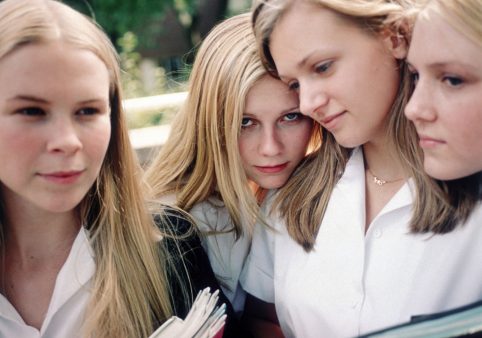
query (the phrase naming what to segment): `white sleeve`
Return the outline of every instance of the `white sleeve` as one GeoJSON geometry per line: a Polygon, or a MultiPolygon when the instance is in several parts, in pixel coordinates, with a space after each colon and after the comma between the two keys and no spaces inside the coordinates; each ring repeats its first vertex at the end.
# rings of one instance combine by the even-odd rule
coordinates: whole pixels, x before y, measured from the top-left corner
{"type": "MultiPolygon", "coordinates": [[[[257,223],[255,227],[252,240],[251,249],[243,268],[240,278],[241,286],[250,294],[266,302],[274,303],[274,242],[276,233],[272,230],[266,227],[266,225],[257,223]]],[[[269,200],[261,211],[268,210],[269,200]]],[[[270,217],[266,217],[268,224],[272,224],[270,217]]]]}

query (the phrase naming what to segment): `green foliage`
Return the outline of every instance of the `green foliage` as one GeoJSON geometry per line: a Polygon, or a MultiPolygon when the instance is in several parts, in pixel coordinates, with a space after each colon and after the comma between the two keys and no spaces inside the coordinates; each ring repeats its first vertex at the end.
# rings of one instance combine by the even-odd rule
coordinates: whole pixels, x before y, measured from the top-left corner
{"type": "Polygon", "coordinates": [[[96,20],[104,29],[111,38],[115,41],[129,31],[139,34],[142,30],[145,31],[141,37],[141,41],[148,40],[149,36],[156,32],[151,30],[159,30],[161,27],[149,24],[161,19],[166,8],[174,8],[188,14],[193,12],[195,7],[195,0],[64,0],[64,2],[96,20]],[[151,28],[146,31],[146,27],[151,28]]]}
{"type": "Polygon", "coordinates": [[[135,34],[131,32],[126,32],[117,42],[120,48],[120,56],[122,72],[122,80],[124,95],[125,98],[132,98],[137,97],[157,95],[165,92],[166,81],[166,77],[164,69],[160,67],[153,67],[150,71],[149,77],[153,80],[149,88],[146,84],[141,71],[141,55],[136,50],[138,44],[138,40],[135,34]]]}

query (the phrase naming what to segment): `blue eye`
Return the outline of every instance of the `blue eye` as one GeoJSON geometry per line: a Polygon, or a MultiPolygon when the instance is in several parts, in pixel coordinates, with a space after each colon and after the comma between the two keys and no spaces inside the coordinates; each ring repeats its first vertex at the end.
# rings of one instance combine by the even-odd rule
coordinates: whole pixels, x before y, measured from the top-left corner
{"type": "Polygon", "coordinates": [[[453,87],[457,87],[463,84],[464,82],[465,81],[461,78],[456,76],[444,76],[443,79],[443,81],[447,83],[449,86],[453,87]]]}
{"type": "Polygon", "coordinates": [[[302,116],[302,114],[298,112],[292,112],[283,116],[283,120],[290,122],[299,120],[302,116]]]}
{"type": "Polygon", "coordinates": [[[329,61],[315,66],[315,71],[320,74],[325,73],[330,69],[333,63],[333,61],[329,61]]]}
{"type": "Polygon", "coordinates": [[[241,126],[242,128],[246,128],[250,126],[254,123],[252,119],[247,117],[243,117],[242,119],[241,126]]]}

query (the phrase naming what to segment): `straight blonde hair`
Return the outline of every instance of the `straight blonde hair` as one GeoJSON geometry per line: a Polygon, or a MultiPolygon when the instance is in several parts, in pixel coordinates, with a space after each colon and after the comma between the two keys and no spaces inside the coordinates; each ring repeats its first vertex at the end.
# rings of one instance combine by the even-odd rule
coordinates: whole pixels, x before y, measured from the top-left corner
{"type": "Polygon", "coordinates": [[[233,223],[231,229],[237,237],[251,232],[251,227],[259,216],[259,208],[256,198],[248,184],[248,180],[241,163],[238,141],[247,94],[257,81],[268,75],[258,56],[250,21],[250,14],[246,13],[229,18],[215,27],[204,40],[199,49],[190,75],[188,95],[184,105],[172,124],[170,137],[146,172],[146,181],[152,188],[152,193],[156,198],[172,194],[176,194],[177,206],[185,210],[189,210],[196,204],[214,195],[224,202],[233,223]]]}
{"type": "MultiPolygon", "coordinates": [[[[40,44],[59,40],[77,48],[91,51],[103,61],[110,75],[110,99],[112,133],[107,152],[98,178],[78,207],[81,222],[88,231],[89,239],[93,249],[96,268],[93,279],[90,303],[86,312],[83,334],[87,337],[145,337],[153,332],[154,324],[164,322],[172,313],[166,263],[169,257],[160,247],[155,239],[155,225],[144,200],[139,182],[140,169],[131,147],[121,103],[120,73],[116,51],[108,38],[96,24],[86,17],[67,6],[54,0],[5,0],[0,3],[0,59],[27,44],[40,44]]],[[[2,209],[0,228],[2,235],[7,217],[2,209]]],[[[0,246],[4,246],[4,238],[1,238],[0,246]]]]}
{"type": "MultiPolygon", "coordinates": [[[[284,219],[290,236],[308,252],[312,249],[334,187],[342,175],[352,151],[340,146],[329,132],[323,128],[322,135],[322,145],[316,152],[310,155],[309,160],[300,166],[289,181],[280,191],[273,205],[273,209],[277,208],[284,219]]],[[[466,213],[452,205],[437,182],[426,175],[423,170],[422,152],[418,145],[418,139],[415,128],[404,116],[404,108],[414,87],[405,61],[399,61],[400,84],[396,98],[393,103],[389,115],[387,134],[391,143],[388,145],[400,158],[406,174],[413,178],[417,191],[410,228],[413,233],[433,232],[438,233],[445,233],[453,230],[459,222],[467,217],[466,213]]],[[[409,33],[405,26],[397,19],[403,17],[403,12],[414,4],[409,0],[297,0],[310,2],[333,11],[354,23],[369,34],[379,34],[388,31],[395,35],[408,38],[409,33]]],[[[295,0],[260,0],[253,4],[252,22],[261,58],[269,71],[276,76],[276,67],[270,52],[270,36],[279,19],[293,4],[295,0]]]]}
{"type": "MultiPolygon", "coordinates": [[[[417,2],[417,6],[412,10],[407,11],[405,16],[413,24],[418,17],[429,20],[430,12],[433,12],[440,16],[453,28],[465,36],[480,48],[482,48],[482,0],[426,0],[417,2]]],[[[462,221],[468,218],[476,205],[482,198],[482,171],[476,173],[459,179],[448,181],[435,180],[445,198],[454,209],[462,221]]]]}

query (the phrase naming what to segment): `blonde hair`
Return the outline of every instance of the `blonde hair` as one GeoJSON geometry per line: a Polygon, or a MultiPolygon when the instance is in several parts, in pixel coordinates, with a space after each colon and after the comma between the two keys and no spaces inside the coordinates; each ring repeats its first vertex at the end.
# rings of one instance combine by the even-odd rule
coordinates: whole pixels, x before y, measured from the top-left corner
{"type": "MultiPolygon", "coordinates": [[[[406,15],[413,21],[419,16],[424,19],[430,19],[430,12],[433,12],[440,16],[453,28],[465,36],[480,48],[482,48],[482,0],[425,0],[417,3],[418,5],[414,10],[408,11],[406,15]]],[[[482,198],[482,171],[462,178],[449,181],[436,180],[437,185],[440,189],[445,198],[453,208],[457,216],[461,220],[465,220],[469,217],[475,206],[482,198]]]]}
{"type": "MultiPolygon", "coordinates": [[[[112,132],[106,155],[96,182],[79,205],[80,220],[88,231],[96,266],[91,293],[91,299],[86,314],[86,320],[84,324],[85,336],[112,337],[144,337],[152,333],[155,323],[164,322],[172,313],[165,262],[168,258],[158,246],[155,240],[155,225],[144,201],[138,181],[139,167],[131,148],[121,102],[119,67],[116,52],[108,38],[96,24],[66,5],[53,0],[5,0],[0,3],[0,59],[26,44],[45,43],[60,40],[74,47],[91,51],[103,61],[110,74],[110,100],[112,132]]],[[[2,216],[2,223],[8,217],[2,216]]],[[[0,222],[1,232],[4,228],[0,222]]]]}
{"type": "Polygon", "coordinates": [[[147,171],[147,181],[152,188],[154,197],[176,194],[177,206],[189,211],[195,204],[212,196],[218,196],[224,203],[231,217],[236,236],[240,236],[250,229],[259,212],[257,201],[248,184],[248,179],[243,169],[238,145],[238,141],[247,94],[257,81],[267,74],[257,54],[254,37],[250,23],[250,15],[246,13],[229,18],[214,28],[205,39],[198,50],[189,81],[189,93],[185,103],[172,125],[170,137],[147,171]]]}
{"type": "MultiPolygon", "coordinates": [[[[464,35],[474,43],[480,47],[482,47],[482,0],[429,0],[431,1],[426,1],[425,8],[433,10],[438,14],[460,33],[464,35]]],[[[423,11],[421,15],[425,15],[428,11],[423,11]]]]}
{"type": "MultiPolygon", "coordinates": [[[[332,134],[323,128],[322,135],[323,141],[319,150],[309,156],[309,160],[303,163],[280,191],[272,209],[278,208],[280,215],[285,219],[289,235],[307,251],[312,249],[334,187],[345,170],[351,151],[337,144],[332,134]]],[[[390,111],[387,132],[393,151],[400,156],[406,173],[414,179],[417,191],[410,227],[412,232],[429,232],[444,233],[452,230],[460,219],[460,214],[454,214],[454,210],[434,180],[428,177],[423,171],[422,154],[414,127],[404,116],[404,108],[412,91],[412,85],[406,63],[399,60],[400,84],[396,98],[393,103],[390,111]]],[[[410,0],[303,0],[331,10],[357,25],[369,34],[379,34],[386,31],[407,39],[409,33],[404,25],[398,19],[411,4],[410,0]]],[[[269,71],[276,74],[276,67],[270,52],[270,36],[277,22],[293,4],[295,0],[272,0],[270,1],[259,1],[253,5],[252,23],[261,57],[269,71]]]]}

